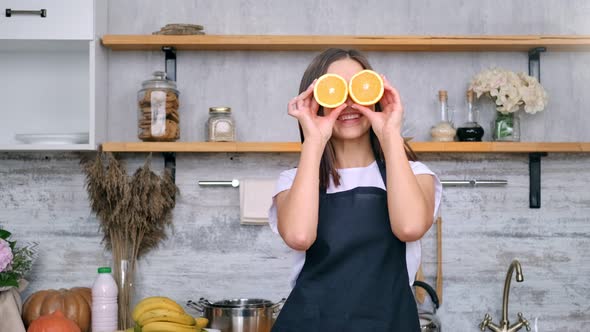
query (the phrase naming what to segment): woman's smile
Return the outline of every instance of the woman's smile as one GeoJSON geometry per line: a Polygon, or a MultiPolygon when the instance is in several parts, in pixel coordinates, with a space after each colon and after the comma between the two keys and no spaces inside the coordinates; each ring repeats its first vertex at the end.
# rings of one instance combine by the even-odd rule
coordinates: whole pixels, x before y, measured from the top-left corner
{"type": "Polygon", "coordinates": [[[345,126],[345,127],[354,126],[358,125],[363,117],[364,116],[360,113],[356,111],[346,111],[341,114],[337,119],[337,121],[338,125],[345,126]]]}

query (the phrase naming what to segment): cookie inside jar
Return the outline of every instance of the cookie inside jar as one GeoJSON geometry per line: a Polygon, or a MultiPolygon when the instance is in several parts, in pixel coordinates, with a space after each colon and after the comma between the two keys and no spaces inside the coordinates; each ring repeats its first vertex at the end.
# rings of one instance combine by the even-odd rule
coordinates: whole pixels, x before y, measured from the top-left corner
{"type": "Polygon", "coordinates": [[[142,83],[142,88],[138,93],[138,138],[143,141],[177,141],[180,137],[179,96],[179,92],[176,87],[176,82],[166,79],[166,72],[156,71],[151,79],[147,80],[142,83]]]}

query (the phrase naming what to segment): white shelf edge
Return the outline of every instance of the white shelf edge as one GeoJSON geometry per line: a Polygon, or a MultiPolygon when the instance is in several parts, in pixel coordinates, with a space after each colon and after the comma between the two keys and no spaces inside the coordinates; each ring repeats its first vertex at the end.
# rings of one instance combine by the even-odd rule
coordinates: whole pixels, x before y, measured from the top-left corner
{"type": "Polygon", "coordinates": [[[97,151],[97,146],[90,144],[16,144],[8,145],[0,145],[0,152],[17,151],[97,151]]]}

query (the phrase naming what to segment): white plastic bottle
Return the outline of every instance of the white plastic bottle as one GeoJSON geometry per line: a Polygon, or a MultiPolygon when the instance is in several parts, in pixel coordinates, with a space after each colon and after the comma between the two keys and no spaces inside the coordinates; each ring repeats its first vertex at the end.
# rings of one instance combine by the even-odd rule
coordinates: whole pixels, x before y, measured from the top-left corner
{"type": "Polygon", "coordinates": [[[113,332],[117,330],[118,320],[118,306],[117,302],[118,288],[116,283],[111,274],[111,267],[100,267],[98,270],[98,275],[92,287],[92,310],[91,323],[93,332],[113,332]]]}

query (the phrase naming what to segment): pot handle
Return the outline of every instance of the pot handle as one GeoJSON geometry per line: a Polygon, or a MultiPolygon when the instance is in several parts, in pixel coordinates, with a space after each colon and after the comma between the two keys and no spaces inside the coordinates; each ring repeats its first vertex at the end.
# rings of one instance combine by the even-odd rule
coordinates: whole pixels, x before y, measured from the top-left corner
{"type": "Polygon", "coordinates": [[[414,280],[413,286],[417,286],[422,288],[426,290],[435,306],[435,309],[438,309],[440,304],[439,303],[439,299],[435,291],[431,286],[424,282],[416,280],[415,282],[414,280]]]}
{"type": "Polygon", "coordinates": [[[276,318],[281,310],[283,306],[286,301],[286,298],[282,298],[281,300],[271,306],[274,319],[275,318],[276,318]]]}
{"type": "Polygon", "coordinates": [[[200,298],[198,302],[195,302],[191,300],[188,300],[186,305],[191,308],[201,313],[204,313],[204,306],[211,303],[207,300],[203,298],[200,298]]]}

